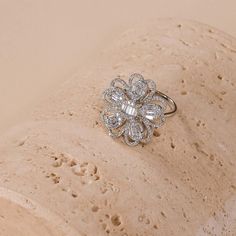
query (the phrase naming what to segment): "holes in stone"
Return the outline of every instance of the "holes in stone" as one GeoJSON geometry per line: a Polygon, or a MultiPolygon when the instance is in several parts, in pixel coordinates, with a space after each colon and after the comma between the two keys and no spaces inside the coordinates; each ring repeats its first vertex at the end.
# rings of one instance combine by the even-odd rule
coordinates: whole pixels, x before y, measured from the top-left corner
{"type": "Polygon", "coordinates": [[[72,167],[76,165],[77,164],[75,160],[71,160],[69,163],[69,166],[72,167]]]}
{"type": "Polygon", "coordinates": [[[221,166],[222,168],[223,164],[221,161],[220,161],[218,161],[220,167],[221,166]]]}
{"type": "Polygon", "coordinates": [[[158,229],[158,227],[156,224],[154,225],[153,226],[154,229],[158,229]]]}
{"type": "Polygon", "coordinates": [[[219,80],[223,80],[223,79],[222,75],[218,75],[217,77],[219,80]]]}
{"type": "Polygon", "coordinates": [[[98,172],[98,168],[94,165],[92,163],[84,162],[83,163],[74,165],[72,170],[74,174],[79,176],[83,178],[82,181],[85,183],[91,183],[92,181],[96,181],[100,179],[100,177],[97,172],[98,172]]]}
{"type": "Polygon", "coordinates": [[[229,186],[234,190],[236,190],[236,186],[234,185],[229,186]]]}
{"type": "Polygon", "coordinates": [[[160,133],[156,130],[154,130],[153,135],[153,136],[158,137],[160,136],[160,133]]]}
{"type": "Polygon", "coordinates": [[[181,94],[182,95],[187,95],[187,92],[186,91],[182,91],[181,94]]]}
{"type": "Polygon", "coordinates": [[[161,214],[165,219],[166,217],[166,216],[164,212],[162,211],[161,210],[161,214]]]}
{"type": "Polygon", "coordinates": [[[25,140],[21,141],[18,143],[18,146],[23,146],[25,144],[25,140]]]}
{"type": "Polygon", "coordinates": [[[55,167],[60,167],[62,164],[62,160],[58,160],[58,158],[55,158],[55,162],[52,164],[54,168],[55,167]]]}
{"type": "Polygon", "coordinates": [[[208,156],[208,152],[207,154],[201,147],[199,143],[196,142],[192,144],[195,146],[197,152],[205,155],[206,156],[208,156]]]}
{"type": "Polygon", "coordinates": [[[148,219],[146,219],[145,222],[145,224],[150,224],[150,220],[148,219]]]}
{"type": "Polygon", "coordinates": [[[97,212],[99,209],[99,207],[94,205],[91,209],[93,213],[94,212],[97,212]]]}
{"type": "Polygon", "coordinates": [[[58,184],[60,181],[60,176],[58,176],[54,173],[49,174],[51,175],[46,175],[46,178],[51,178],[54,184],[58,184]]]}
{"type": "Polygon", "coordinates": [[[174,149],[175,149],[175,146],[173,142],[171,142],[171,148],[174,149]]]}
{"type": "Polygon", "coordinates": [[[116,214],[111,217],[111,221],[114,226],[119,226],[121,224],[121,220],[119,215],[116,214]]]}
{"type": "Polygon", "coordinates": [[[216,160],[215,159],[214,155],[212,154],[211,153],[209,159],[212,161],[216,160]]]}
{"type": "Polygon", "coordinates": [[[201,121],[199,119],[196,124],[197,128],[198,127],[201,125],[201,121]]]}
{"type": "Polygon", "coordinates": [[[79,196],[74,192],[72,192],[71,195],[73,198],[77,198],[79,196]]]}

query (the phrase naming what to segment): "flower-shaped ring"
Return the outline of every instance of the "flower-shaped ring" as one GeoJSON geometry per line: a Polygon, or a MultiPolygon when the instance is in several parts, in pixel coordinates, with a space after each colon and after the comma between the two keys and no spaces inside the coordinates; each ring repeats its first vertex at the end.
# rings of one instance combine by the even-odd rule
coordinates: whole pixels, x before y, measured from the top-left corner
{"type": "Polygon", "coordinates": [[[101,118],[111,137],[116,138],[123,136],[125,143],[131,146],[134,146],[140,143],[147,143],[151,140],[155,128],[162,126],[165,121],[165,117],[174,114],[177,110],[177,105],[171,98],[157,90],[155,82],[151,80],[145,80],[141,74],[135,73],[129,77],[129,82],[127,83],[119,77],[111,81],[110,88],[106,89],[103,94],[103,97],[107,105],[101,114],[101,118]]]}

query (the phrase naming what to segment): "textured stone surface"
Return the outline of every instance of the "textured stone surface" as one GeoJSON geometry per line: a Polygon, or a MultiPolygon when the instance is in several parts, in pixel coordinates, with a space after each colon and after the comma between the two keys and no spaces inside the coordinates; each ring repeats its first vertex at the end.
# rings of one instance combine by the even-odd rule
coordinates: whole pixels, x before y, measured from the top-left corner
{"type": "MultiPolygon", "coordinates": [[[[24,210],[25,214],[33,214],[32,221],[50,235],[120,235],[124,236],[159,235],[221,235],[232,236],[236,234],[236,179],[235,166],[236,114],[235,107],[236,95],[235,91],[236,77],[236,40],[213,28],[193,22],[169,19],[156,21],[152,23],[134,28],[126,32],[102,53],[100,58],[94,58],[94,66],[68,80],[52,97],[43,103],[34,114],[32,120],[13,129],[1,139],[0,155],[0,206],[7,206],[11,202],[24,210]],[[101,94],[113,78],[120,74],[122,78],[134,72],[142,73],[146,79],[152,79],[156,81],[159,90],[173,97],[178,105],[178,113],[167,120],[166,124],[156,132],[152,142],[148,145],[132,148],[123,144],[121,140],[113,140],[106,133],[100,122],[99,113],[104,106],[101,94]],[[55,231],[58,226],[59,233],[55,231]]],[[[0,211],[0,227],[3,221],[17,221],[17,216],[9,213],[9,218],[0,211]]],[[[22,217],[21,223],[28,224],[28,217],[22,217]]]]}

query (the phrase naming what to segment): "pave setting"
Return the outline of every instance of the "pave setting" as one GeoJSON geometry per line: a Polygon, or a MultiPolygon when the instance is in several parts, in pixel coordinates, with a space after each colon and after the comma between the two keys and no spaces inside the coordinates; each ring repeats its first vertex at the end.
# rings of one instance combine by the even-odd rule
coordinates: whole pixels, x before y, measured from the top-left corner
{"type": "Polygon", "coordinates": [[[103,94],[104,100],[106,101],[107,105],[101,114],[101,118],[111,137],[115,138],[123,136],[126,143],[131,146],[134,146],[140,143],[148,143],[153,135],[154,128],[159,128],[165,121],[165,112],[167,105],[167,103],[163,96],[157,94],[156,85],[154,81],[150,80],[145,80],[141,74],[135,73],[130,76],[128,83],[119,78],[112,80],[110,88],[106,89],[103,94]]]}

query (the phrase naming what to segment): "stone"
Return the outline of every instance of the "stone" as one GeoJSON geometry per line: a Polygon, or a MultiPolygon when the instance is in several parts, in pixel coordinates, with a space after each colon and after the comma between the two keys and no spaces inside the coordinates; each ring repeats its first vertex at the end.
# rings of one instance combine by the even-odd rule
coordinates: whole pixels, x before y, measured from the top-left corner
{"type": "Polygon", "coordinates": [[[143,137],[143,133],[144,129],[142,125],[143,124],[141,124],[138,122],[136,121],[132,121],[134,122],[130,122],[128,128],[129,126],[129,136],[132,140],[136,141],[140,141],[143,137]]]}
{"type": "Polygon", "coordinates": [[[236,39],[223,32],[209,26],[194,22],[176,19],[161,19],[141,24],[125,33],[103,52],[96,64],[87,66],[87,72],[79,72],[60,87],[59,91],[36,108],[33,115],[26,121],[13,128],[0,138],[0,227],[2,235],[40,235],[55,236],[94,235],[98,236],[111,235],[170,235],[177,236],[224,235],[231,236],[236,235],[235,221],[236,203],[236,144],[235,110],[236,92],[236,39]],[[148,145],[131,147],[110,138],[100,122],[95,127],[94,122],[99,119],[99,113],[103,107],[102,92],[117,74],[128,74],[141,70],[145,78],[150,78],[157,82],[157,89],[165,93],[175,100],[179,109],[175,116],[166,118],[166,123],[148,145]],[[66,153],[79,163],[92,163],[97,167],[98,181],[94,180],[95,176],[79,176],[73,173],[73,167],[65,163],[58,167],[53,167],[52,152],[66,153]],[[55,185],[48,176],[52,172],[60,176],[60,183],[55,185]],[[111,218],[115,215],[119,216],[119,225],[113,225],[111,218]],[[66,115],[68,110],[76,111],[74,116],[66,115]],[[17,145],[24,137],[28,137],[22,146],[17,145]],[[100,208],[96,213],[90,209],[95,205],[100,208]],[[74,192],[78,195],[75,199],[70,194],[74,192]],[[186,91],[187,95],[182,95],[181,91],[186,91]],[[19,232],[19,225],[23,233],[19,232]]]}
{"type": "Polygon", "coordinates": [[[134,100],[138,100],[146,96],[148,90],[148,86],[146,82],[141,80],[139,80],[132,84],[129,92],[129,96],[134,100]]]}
{"type": "Polygon", "coordinates": [[[162,108],[161,106],[156,104],[148,103],[149,104],[144,104],[140,109],[140,113],[146,118],[150,120],[153,120],[159,116],[163,113],[162,108]]]}
{"type": "Polygon", "coordinates": [[[103,118],[108,128],[117,128],[124,122],[124,118],[120,112],[114,111],[107,111],[109,112],[105,113],[103,118]]]}
{"type": "Polygon", "coordinates": [[[126,115],[131,116],[137,116],[138,112],[137,113],[137,108],[135,102],[131,101],[127,101],[123,103],[121,107],[122,110],[126,115]]]}
{"type": "Polygon", "coordinates": [[[105,93],[105,99],[112,103],[120,104],[126,100],[126,97],[122,89],[121,89],[117,87],[115,87],[107,89],[104,93],[105,93]]]}

